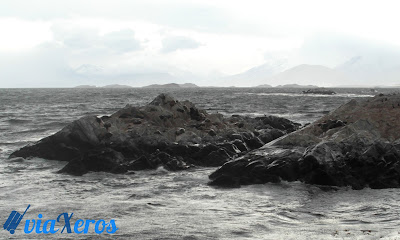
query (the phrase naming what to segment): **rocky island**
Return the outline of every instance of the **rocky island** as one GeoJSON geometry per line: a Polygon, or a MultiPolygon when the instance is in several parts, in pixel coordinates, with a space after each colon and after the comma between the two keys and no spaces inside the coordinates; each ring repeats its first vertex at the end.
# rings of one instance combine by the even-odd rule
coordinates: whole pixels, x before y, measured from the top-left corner
{"type": "Polygon", "coordinates": [[[187,169],[196,166],[213,166],[219,168],[209,176],[211,185],[229,187],[238,187],[242,185],[286,181],[301,181],[305,183],[326,186],[350,186],[354,189],[371,188],[400,188],[400,94],[378,95],[372,98],[364,98],[352,100],[313,123],[300,129],[300,125],[289,120],[273,116],[251,117],[235,115],[228,117],[217,114],[208,113],[188,101],[179,101],[167,94],[161,94],[146,106],[136,106],[128,105],[110,116],[87,116],[73,122],[55,134],[45,138],[34,144],[26,146],[13,153],[10,157],[32,157],[68,161],[68,164],[59,172],[77,175],[81,175],[91,171],[102,171],[116,173],[131,173],[138,170],[153,169],[162,166],[171,171],[187,169]]]}
{"type": "Polygon", "coordinates": [[[101,171],[117,173],[147,169],[152,169],[162,166],[169,170],[182,170],[194,166],[220,166],[230,160],[242,155],[248,151],[262,146],[266,143],[298,129],[300,125],[283,118],[268,116],[253,118],[235,115],[226,119],[220,114],[211,114],[197,107],[189,101],[179,101],[167,94],[160,94],[148,105],[139,107],[128,105],[110,116],[87,116],[73,122],[55,134],[45,138],[34,144],[26,146],[15,152],[9,157],[38,157],[46,159],[68,161],[68,163],[60,172],[77,175],[81,175],[91,171],[101,171]]]}
{"type": "Polygon", "coordinates": [[[361,189],[365,187],[376,188],[396,188],[400,186],[400,94],[385,95],[380,94],[372,98],[352,100],[313,123],[302,129],[282,137],[225,164],[209,176],[213,185],[235,187],[246,184],[254,184],[270,182],[289,181],[300,181],[311,184],[330,186],[350,186],[354,189],[361,189]]]}
{"type": "Polygon", "coordinates": [[[174,88],[198,88],[200,87],[192,83],[176,84],[178,83],[170,83],[166,84],[154,84],[142,87],[145,88],[167,88],[165,89],[174,88]]]}
{"type": "Polygon", "coordinates": [[[329,95],[333,95],[337,93],[335,92],[334,91],[322,88],[312,88],[314,89],[309,89],[305,91],[302,91],[303,94],[316,94],[329,95]]]}

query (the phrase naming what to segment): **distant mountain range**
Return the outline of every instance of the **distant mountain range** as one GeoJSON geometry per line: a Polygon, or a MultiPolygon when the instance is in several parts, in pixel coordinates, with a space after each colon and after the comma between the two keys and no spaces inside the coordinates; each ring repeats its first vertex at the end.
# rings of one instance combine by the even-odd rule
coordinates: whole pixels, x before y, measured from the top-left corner
{"type": "MultiPolygon", "coordinates": [[[[217,82],[226,86],[243,86],[249,83],[255,84],[259,83],[261,84],[264,82],[270,77],[281,72],[287,68],[286,62],[282,61],[278,61],[278,62],[273,64],[267,63],[254,67],[242,73],[237,74],[223,77],[217,82]]],[[[267,84],[266,84],[265,88],[268,87],[267,84]]]]}
{"type": "Polygon", "coordinates": [[[92,85],[80,85],[78,86],[73,87],[75,88],[96,88],[96,86],[92,85]]]}
{"type": "Polygon", "coordinates": [[[113,84],[112,85],[108,85],[100,87],[97,87],[93,85],[80,85],[73,88],[132,88],[132,86],[125,85],[113,84]]]}
{"type": "Polygon", "coordinates": [[[352,85],[362,85],[366,83],[373,85],[383,85],[382,83],[387,86],[392,86],[399,85],[400,79],[400,59],[379,59],[371,58],[360,56],[355,56],[349,60],[344,63],[337,66],[335,70],[344,74],[348,76],[352,81],[352,85]]]}
{"type": "Polygon", "coordinates": [[[113,83],[117,83],[121,85],[132,86],[138,87],[142,85],[148,85],[155,82],[161,83],[182,82],[186,79],[192,79],[196,80],[196,77],[185,72],[179,72],[175,70],[171,73],[163,70],[149,69],[132,69],[117,70],[109,69],[99,66],[88,64],[83,64],[76,68],[71,70],[69,78],[74,79],[85,85],[92,85],[96,84],[103,85],[109,85],[113,83]]]}
{"type": "Polygon", "coordinates": [[[110,79],[123,85],[108,85],[103,87],[110,88],[124,88],[133,86],[150,84],[152,82],[157,82],[160,84],[153,84],[145,86],[144,88],[194,88],[199,86],[192,83],[178,84],[189,79],[194,82],[206,86],[211,82],[213,86],[249,87],[269,88],[273,86],[281,88],[314,88],[318,86],[329,87],[399,87],[400,77],[400,59],[377,59],[370,57],[356,56],[333,68],[320,65],[313,65],[305,64],[299,65],[289,68],[286,61],[277,60],[276,62],[266,63],[249,69],[241,73],[228,76],[219,73],[205,76],[199,76],[186,72],[174,71],[176,72],[152,71],[119,73],[115,74],[100,67],[86,64],[82,65],[75,70],[71,77],[79,79],[79,82],[87,84],[79,86],[77,88],[94,88],[93,83],[101,83],[106,84],[110,82],[110,79]]]}
{"type": "Polygon", "coordinates": [[[274,87],[268,84],[264,84],[256,86],[258,88],[270,88],[274,87]]]}
{"type": "Polygon", "coordinates": [[[154,84],[142,87],[145,88],[197,88],[200,87],[192,83],[176,84],[178,83],[171,83],[167,84],[154,84]]]}
{"type": "Polygon", "coordinates": [[[244,86],[245,84],[263,88],[268,88],[275,86],[282,88],[314,88],[316,84],[323,86],[333,86],[339,83],[346,83],[348,78],[347,76],[339,71],[324,66],[303,64],[290,68],[286,68],[286,64],[281,63],[272,65],[264,64],[250,69],[242,73],[225,77],[222,80],[227,83],[226,85],[244,86]]]}
{"type": "MultiPolygon", "coordinates": [[[[318,86],[314,85],[307,85],[291,84],[287,84],[283,85],[278,85],[274,87],[276,88],[306,88],[308,89],[313,88],[318,88],[318,86]]],[[[268,84],[265,84],[256,86],[258,88],[273,88],[273,86],[272,86],[268,84]]]]}
{"type": "Polygon", "coordinates": [[[318,86],[314,85],[307,85],[291,84],[287,84],[283,85],[279,85],[274,88],[308,88],[306,89],[313,88],[318,88],[318,86]]]}
{"type": "MultiPolygon", "coordinates": [[[[144,88],[196,88],[200,87],[192,83],[176,84],[178,83],[170,83],[168,84],[161,84],[163,85],[158,84],[154,84],[147,86],[142,87],[144,88]]],[[[73,88],[132,88],[132,86],[126,85],[112,84],[110,85],[103,86],[101,87],[97,87],[93,85],[80,85],[73,88]]]]}
{"type": "Polygon", "coordinates": [[[315,84],[316,83],[321,86],[333,86],[341,82],[346,82],[347,77],[339,72],[327,67],[319,65],[312,65],[302,64],[289,69],[270,77],[266,81],[269,83],[275,83],[284,87],[300,88],[305,87],[316,87],[315,84]],[[311,85],[309,86],[303,86],[305,85],[311,85]]]}
{"type": "Polygon", "coordinates": [[[398,87],[400,80],[400,59],[382,59],[378,61],[372,58],[356,56],[341,64],[334,68],[330,68],[325,66],[304,64],[284,69],[285,64],[278,64],[272,65],[264,64],[235,75],[225,77],[224,79],[231,85],[242,85],[246,83],[262,88],[268,88],[272,86],[287,88],[315,88],[315,85],[330,87],[350,87],[354,86],[361,87],[398,87]]]}

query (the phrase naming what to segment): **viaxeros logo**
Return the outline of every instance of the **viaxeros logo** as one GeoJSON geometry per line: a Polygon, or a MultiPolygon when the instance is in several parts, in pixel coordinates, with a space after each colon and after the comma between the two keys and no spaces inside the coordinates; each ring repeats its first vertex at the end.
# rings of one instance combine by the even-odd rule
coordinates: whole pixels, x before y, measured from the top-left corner
{"type": "MultiPolygon", "coordinates": [[[[116,221],[113,219],[109,220],[108,222],[103,219],[94,220],[88,219],[87,220],[79,219],[75,221],[72,219],[73,213],[70,214],[65,212],[58,215],[56,219],[49,219],[45,220],[43,217],[43,214],[38,214],[37,219],[29,219],[25,220],[24,233],[28,234],[32,233],[41,234],[70,233],[80,234],[95,233],[100,234],[105,232],[109,234],[115,233],[118,229],[116,225],[116,221]]],[[[18,226],[27,212],[31,205],[28,205],[23,214],[16,211],[12,211],[3,226],[4,229],[8,231],[12,234],[14,234],[18,226]]]]}

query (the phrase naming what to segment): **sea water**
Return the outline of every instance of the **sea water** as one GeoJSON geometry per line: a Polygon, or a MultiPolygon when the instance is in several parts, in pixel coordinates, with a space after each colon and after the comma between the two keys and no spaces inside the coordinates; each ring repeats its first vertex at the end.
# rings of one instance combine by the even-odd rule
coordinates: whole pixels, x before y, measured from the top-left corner
{"type": "MultiPolygon", "coordinates": [[[[209,175],[216,168],[194,168],[188,171],[170,172],[162,168],[154,170],[138,171],[132,174],[89,173],[79,177],[56,173],[67,163],[36,158],[28,159],[7,159],[10,154],[21,147],[55,133],[72,121],[87,115],[109,115],[128,104],[140,106],[148,103],[161,92],[169,92],[179,100],[189,100],[209,112],[230,115],[235,114],[255,116],[276,115],[305,124],[313,121],[353,98],[372,97],[374,93],[367,89],[336,89],[337,95],[302,95],[300,89],[213,88],[177,89],[164,90],[158,89],[0,89],[0,223],[2,227],[12,210],[22,211],[30,204],[30,208],[14,235],[0,228],[0,239],[197,239],[400,239],[400,189],[373,190],[369,188],[357,191],[347,188],[325,191],[317,187],[298,182],[244,186],[233,189],[216,188],[207,185],[209,175]],[[34,219],[41,213],[44,219],[53,219],[63,212],[74,213],[75,219],[114,219],[118,230],[113,234],[97,234],[93,231],[81,235],[61,233],[50,235],[24,234],[24,219],[34,219]]],[[[393,89],[380,89],[384,92],[393,92],[393,89]]]]}

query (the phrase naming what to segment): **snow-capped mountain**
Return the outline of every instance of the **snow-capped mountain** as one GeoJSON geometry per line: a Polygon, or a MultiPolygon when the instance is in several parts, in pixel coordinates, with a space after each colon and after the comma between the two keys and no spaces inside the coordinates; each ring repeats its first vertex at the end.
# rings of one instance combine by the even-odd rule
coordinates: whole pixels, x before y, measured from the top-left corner
{"type": "Polygon", "coordinates": [[[333,69],[324,66],[318,65],[312,65],[302,64],[286,70],[280,73],[270,77],[265,81],[266,84],[275,85],[295,84],[304,85],[310,85],[327,86],[325,87],[334,86],[340,84],[346,83],[348,79],[345,75],[333,69]]]}
{"type": "Polygon", "coordinates": [[[88,64],[84,64],[78,67],[74,70],[75,72],[76,73],[83,76],[92,76],[97,75],[104,74],[104,70],[102,67],[94,65],[88,64]]]}
{"type": "Polygon", "coordinates": [[[395,85],[400,83],[400,57],[399,59],[372,57],[356,56],[342,64],[338,65],[335,69],[351,78],[353,83],[356,83],[362,85],[384,85],[395,85]]]}
{"type": "Polygon", "coordinates": [[[237,86],[251,86],[267,84],[265,81],[268,78],[286,69],[287,65],[286,61],[278,61],[274,63],[265,63],[261,65],[252,68],[244,72],[238,74],[225,77],[222,80],[223,85],[230,86],[232,85],[237,86]]]}

